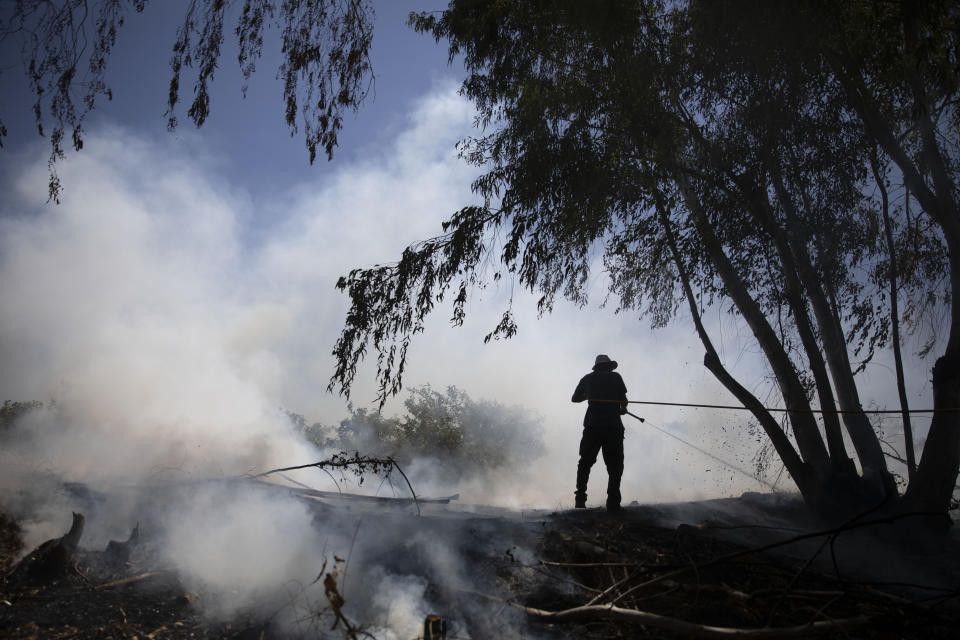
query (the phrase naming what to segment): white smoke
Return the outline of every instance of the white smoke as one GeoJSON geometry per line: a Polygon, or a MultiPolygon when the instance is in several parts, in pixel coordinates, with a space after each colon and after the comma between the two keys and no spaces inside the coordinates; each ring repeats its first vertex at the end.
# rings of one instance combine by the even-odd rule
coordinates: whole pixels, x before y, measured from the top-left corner
{"type": "MultiPolygon", "coordinates": [[[[0,443],[0,501],[24,520],[30,545],[64,531],[72,498],[57,487],[65,480],[107,490],[142,483],[159,484],[245,474],[316,461],[322,454],[295,434],[280,406],[333,426],[348,413],[343,399],[324,391],[334,364],[329,354],[343,320],[347,301],[332,286],[349,269],[395,259],[406,244],[438,233],[441,219],[473,200],[468,187],[475,172],[455,157],[453,142],[470,131],[472,110],[449,86],[420,102],[404,130],[385,143],[382,156],[324,168],[315,184],[300,186],[281,201],[262,202],[256,185],[233,186],[194,138],[147,139],[115,127],[89,131],[84,150],[58,165],[67,190],[61,206],[44,204],[47,174],[42,145],[17,166],[5,164],[5,198],[0,207],[0,393],[3,399],[44,401],[46,407],[25,417],[0,443]]],[[[531,297],[504,284],[489,288],[471,302],[465,327],[450,330],[441,307],[412,348],[405,384],[455,385],[475,397],[524,406],[545,417],[546,456],[480,485],[416,487],[420,494],[461,492],[464,500],[520,508],[558,508],[571,506],[583,406],[569,403],[573,388],[601,351],[617,359],[632,399],[730,403],[730,399],[702,367],[702,350],[684,322],[653,334],[638,319],[559,303],[555,313],[538,320],[531,297]],[[521,331],[512,341],[481,344],[511,298],[521,331]]],[[[165,516],[166,556],[192,585],[224,596],[214,608],[221,615],[282,584],[309,584],[324,561],[348,551],[350,536],[338,523],[319,527],[302,504],[210,489],[179,500],[165,516]]],[[[625,500],[658,501],[735,494],[758,486],[700,456],[627,417],[625,500]]],[[[369,579],[386,591],[369,590],[371,613],[381,627],[405,638],[425,611],[423,577],[369,563],[351,587],[369,579]],[[406,597],[388,598],[402,583],[406,597]]],[[[746,417],[728,419],[695,410],[636,408],[652,422],[711,449],[722,423],[742,428],[746,417]]],[[[94,546],[126,534],[139,515],[137,505],[127,501],[91,520],[85,542],[94,546]]],[[[375,398],[372,371],[366,365],[352,396],[359,406],[375,398]]],[[[590,484],[591,501],[602,502],[606,473],[599,461],[590,484]]],[[[462,576],[453,550],[442,546],[428,556],[448,555],[444,570],[462,576]]],[[[748,352],[734,371],[756,381],[756,362],[748,352]]],[[[721,453],[746,464],[742,440],[721,453]]],[[[734,335],[726,344],[731,361],[744,341],[734,335]]],[[[596,279],[591,293],[602,300],[603,279],[596,279]]],[[[718,319],[712,329],[730,329],[718,319]]]]}
{"type": "MultiPolygon", "coordinates": [[[[278,406],[333,425],[347,414],[342,400],[323,391],[333,364],[329,354],[347,302],[331,285],[351,268],[394,258],[406,244],[437,232],[440,220],[470,200],[471,170],[454,156],[453,142],[470,129],[471,109],[448,87],[420,103],[407,128],[386,144],[384,155],[329,170],[316,185],[303,185],[282,202],[259,202],[256,193],[228,185],[214,158],[189,137],[182,142],[141,139],[119,128],[91,132],[84,152],[69,157],[60,170],[68,190],[61,206],[43,204],[46,165],[37,160],[10,176],[12,197],[3,205],[0,282],[8,302],[0,310],[0,340],[5,356],[0,383],[5,398],[57,402],[56,425],[31,446],[64,477],[87,482],[101,476],[226,475],[309,461],[317,455],[291,434],[278,406]]],[[[568,403],[571,390],[599,350],[618,356],[632,394],[662,396],[670,374],[650,379],[650,369],[675,372],[680,385],[691,369],[677,357],[673,337],[648,344],[636,340],[637,321],[601,314],[577,313],[561,304],[558,314],[538,320],[522,293],[493,287],[471,305],[466,328],[446,329],[444,309],[436,313],[425,336],[414,343],[406,384],[457,385],[474,396],[524,406],[545,416],[549,451],[529,475],[492,494],[487,486],[464,494],[517,506],[563,505],[569,499],[583,407],[568,403]],[[513,341],[485,345],[481,341],[513,293],[522,333],[513,341]]],[[[669,468],[642,450],[629,453],[625,489],[639,499],[649,499],[650,479],[674,478],[669,468]]],[[[359,377],[353,397],[361,404],[375,397],[369,367],[359,377]]],[[[694,362],[694,380],[704,378],[694,362]]]]}
{"type": "MultiPolygon", "coordinates": [[[[256,194],[230,187],[208,155],[167,140],[148,140],[116,128],[90,132],[84,152],[70,157],[58,169],[68,189],[61,206],[43,204],[46,177],[43,149],[4,176],[10,195],[0,206],[0,347],[0,392],[5,400],[41,400],[45,407],[30,412],[0,436],[0,505],[22,523],[27,548],[63,533],[71,510],[83,510],[88,518],[82,546],[101,550],[109,539],[124,539],[138,520],[165,564],[174,570],[208,614],[221,619],[259,603],[312,613],[328,604],[321,585],[312,583],[324,565],[355,550],[349,600],[357,617],[396,637],[407,637],[422,620],[426,577],[364,561],[364,545],[351,540],[350,522],[336,516],[324,519],[298,499],[205,479],[228,478],[319,460],[324,454],[297,435],[280,407],[290,407],[334,425],[347,413],[344,401],[323,391],[333,366],[329,354],[346,305],[332,285],[342,272],[398,253],[405,244],[428,234],[469,195],[469,170],[453,157],[454,132],[470,122],[469,107],[448,88],[425,99],[385,156],[327,174],[320,185],[291,194],[286,202],[256,203],[256,194]],[[266,231],[265,221],[283,207],[279,227],[266,231]],[[377,588],[359,592],[356,586],[373,580],[377,588]],[[84,484],[79,495],[63,483],[84,484]]],[[[320,486],[326,480],[317,472],[305,480],[320,486]]],[[[369,381],[357,393],[373,398],[369,381]]],[[[378,545],[396,542],[389,534],[378,545]]]]}
{"type": "MultiPolygon", "coordinates": [[[[295,584],[307,586],[314,578],[324,562],[323,547],[307,507],[294,500],[277,500],[275,496],[243,490],[232,492],[221,487],[200,491],[167,519],[164,549],[170,563],[191,592],[213,594],[216,600],[206,604],[214,615],[227,618],[241,608],[252,607],[260,602],[276,602],[276,590],[295,584]]],[[[328,541],[330,550],[338,548],[340,540],[328,541]]]]}

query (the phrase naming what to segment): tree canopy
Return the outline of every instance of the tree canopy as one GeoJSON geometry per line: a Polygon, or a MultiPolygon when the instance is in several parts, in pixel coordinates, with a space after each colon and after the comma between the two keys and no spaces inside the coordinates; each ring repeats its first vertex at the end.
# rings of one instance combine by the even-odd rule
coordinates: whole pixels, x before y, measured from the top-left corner
{"type": "MultiPolygon", "coordinates": [[[[203,125],[211,110],[209,87],[219,66],[228,20],[235,20],[239,67],[243,77],[243,96],[263,51],[265,36],[277,30],[282,60],[277,74],[283,85],[284,119],[293,134],[301,128],[311,164],[319,151],[332,159],[345,112],[359,108],[374,81],[369,56],[373,30],[373,6],[370,0],[243,0],[238,12],[235,3],[222,0],[188,0],[172,49],[167,109],[168,129],[178,126],[177,110],[184,80],[193,79],[192,96],[186,115],[198,127],[203,125]]],[[[57,200],[62,188],[55,165],[65,154],[65,144],[78,151],[83,148],[85,118],[101,98],[112,99],[113,92],[106,80],[108,66],[119,32],[131,13],[142,13],[151,0],[18,0],[0,5],[0,46],[16,45],[34,97],[33,114],[39,134],[50,138],[50,199],[57,200]]],[[[0,118],[0,148],[8,132],[0,118]]]]}
{"type": "Polygon", "coordinates": [[[444,392],[436,391],[428,385],[411,387],[404,403],[405,413],[389,417],[363,408],[353,410],[335,429],[319,423],[308,425],[303,417],[297,414],[288,414],[297,429],[321,448],[364,451],[367,455],[389,456],[406,465],[415,460],[427,463],[441,478],[455,480],[477,475],[495,474],[506,468],[515,468],[542,455],[544,451],[542,419],[522,407],[506,406],[491,400],[474,400],[464,391],[454,386],[448,386],[444,392]]]}
{"type": "MultiPolygon", "coordinates": [[[[674,2],[503,2],[454,0],[446,11],[412,16],[413,27],[448,42],[451,59],[462,57],[467,71],[461,92],[476,104],[481,134],[462,143],[463,158],[487,170],[472,186],[487,204],[463,208],[444,223],[443,234],[409,247],[398,262],[350,272],[337,283],[352,300],[335,352],[339,364],[330,386],[348,393],[359,362],[373,345],[383,399],[400,389],[407,350],[435,303],[452,296],[454,322],[462,322],[468,300],[489,262],[500,265],[491,278],[510,277],[539,296],[539,310],[549,311],[559,296],[584,305],[587,280],[598,248],[620,308],[634,310],[662,327],[687,306],[705,349],[704,364],[755,416],[808,501],[824,505],[840,494],[865,504],[888,498],[895,491],[878,438],[860,403],[855,375],[877,350],[900,342],[900,320],[910,332],[937,325],[924,320],[948,307],[951,320],[944,353],[934,369],[934,419],[907,496],[924,508],[940,512],[948,507],[960,460],[959,416],[948,409],[960,406],[960,325],[954,300],[960,292],[960,218],[958,212],[957,8],[947,3],[674,2]],[[703,304],[728,306],[750,328],[790,415],[786,430],[723,365],[700,318],[703,304]],[[902,298],[903,312],[891,314],[891,297],[902,298]],[[845,449],[854,446],[859,472],[845,449]]],[[[509,307],[489,337],[510,337],[516,330],[509,307]]]]}
{"type": "MultiPolygon", "coordinates": [[[[477,106],[479,132],[460,146],[462,157],[485,171],[472,185],[485,204],[457,210],[444,224],[440,235],[409,246],[397,262],[352,271],[336,284],[351,297],[329,387],[348,395],[359,363],[373,348],[382,400],[400,391],[408,348],[437,303],[450,301],[455,324],[463,322],[470,297],[486,279],[510,278],[537,295],[544,314],[562,297],[585,306],[587,280],[599,254],[617,304],[663,327],[686,308],[705,350],[704,365],[753,414],[809,503],[829,507],[841,497],[859,507],[895,497],[895,490],[879,440],[860,402],[856,375],[878,350],[892,347],[899,367],[902,331],[919,334],[926,352],[942,347],[933,369],[933,418],[919,462],[907,450],[910,481],[903,505],[940,514],[948,508],[960,465],[960,249],[960,108],[960,8],[946,0],[818,2],[619,0],[452,0],[444,12],[411,15],[411,26],[448,44],[450,58],[464,61],[463,94],[477,106]],[[724,365],[700,316],[710,304],[729,309],[750,329],[789,415],[783,424],[724,365]]],[[[368,58],[372,5],[365,0],[244,0],[236,19],[241,71],[249,78],[271,27],[280,31],[286,122],[295,129],[299,110],[311,162],[319,150],[332,155],[344,110],[358,108],[372,79],[368,58]]],[[[76,149],[83,147],[83,118],[110,90],[102,79],[118,30],[128,12],[142,10],[149,0],[19,0],[0,9],[0,38],[17,40],[34,95],[38,128],[51,121],[51,198],[61,189],[54,168],[68,132],[76,149]]],[[[184,69],[194,69],[193,100],[186,114],[200,127],[210,111],[208,86],[219,61],[226,17],[234,2],[191,0],[174,44],[168,108],[172,127],[184,69]]],[[[511,337],[517,329],[509,306],[486,339],[511,337]]],[[[909,411],[900,372],[900,397],[909,446],[909,411]]]]}

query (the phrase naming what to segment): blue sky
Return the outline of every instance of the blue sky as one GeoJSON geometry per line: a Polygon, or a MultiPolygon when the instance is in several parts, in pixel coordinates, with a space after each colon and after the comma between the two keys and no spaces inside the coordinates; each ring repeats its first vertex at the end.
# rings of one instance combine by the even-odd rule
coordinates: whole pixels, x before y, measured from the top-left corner
{"type": "MultiPolygon", "coordinates": [[[[245,99],[241,100],[241,73],[236,61],[236,39],[228,16],[222,56],[212,87],[212,114],[201,130],[204,145],[216,153],[225,175],[238,182],[255,182],[259,193],[271,196],[269,188],[281,193],[302,182],[322,180],[331,167],[322,157],[311,168],[301,135],[291,134],[283,119],[283,101],[276,73],[280,60],[279,41],[267,42],[245,99]]],[[[379,147],[402,124],[415,99],[441,83],[457,81],[456,69],[448,67],[446,49],[405,26],[409,12],[442,8],[439,4],[416,2],[377,2],[372,59],[376,86],[360,111],[347,117],[336,159],[346,162],[379,147]]],[[[169,59],[177,28],[182,23],[184,2],[150,2],[142,14],[131,14],[122,28],[109,67],[107,82],[115,90],[112,101],[101,100],[84,125],[90,132],[105,123],[127,127],[142,135],[166,135],[165,111],[170,74],[169,59]]],[[[38,141],[29,108],[32,103],[18,61],[12,59],[16,52],[8,45],[4,52],[0,114],[11,132],[6,144],[13,150],[38,141]]],[[[192,78],[185,69],[180,103],[177,113],[181,126],[174,139],[190,136],[195,128],[185,114],[192,95],[192,78]]]]}
{"type": "MultiPolygon", "coordinates": [[[[65,189],[61,205],[46,203],[46,140],[37,137],[29,116],[29,100],[10,60],[4,60],[0,112],[11,132],[0,155],[0,287],[6,300],[0,312],[0,396],[18,399],[56,399],[77,409],[77,423],[120,451],[140,451],[152,441],[158,467],[183,458],[208,463],[226,449],[249,451],[236,460],[241,467],[303,463],[310,452],[275,437],[274,413],[279,405],[331,425],[348,413],[344,400],[325,391],[333,366],[330,354],[346,309],[346,298],[332,287],[337,278],[352,268],[396,259],[408,243],[438,233],[442,219],[475,199],[468,187],[477,170],[456,159],[455,142],[472,132],[473,108],[456,94],[462,68],[448,65],[446,48],[404,26],[409,10],[443,8],[438,4],[378,1],[373,54],[376,90],[357,115],[346,121],[334,159],[309,166],[303,140],[285,127],[271,41],[244,100],[240,100],[240,76],[229,39],[213,86],[212,115],[199,131],[180,113],[181,127],[167,134],[164,117],[169,52],[179,17],[175,3],[154,2],[123,27],[107,78],[116,96],[88,116],[86,146],[58,165],[65,189]]],[[[603,273],[596,269],[587,310],[560,303],[553,315],[537,320],[534,299],[502,283],[474,296],[464,328],[448,328],[449,308],[441,307],[412,348],[407,384],[457,385],[474,397],[524,405],[544,416],[549,452],[517,501],[552,506],[570,501],[582,407],[568,402],[573,388],[601,351],[618,360],[632,399],[733,403],[701,365],[702,349],[685,314],[670,328],[652,332],[645,322],[601,308],[605,292],[603,273]],[[512,294],[521,330],[511,342],[481,343],[512,294]]],[[[655,500],[726,494],[759,487],[638,424],[629,424],[624,499],[655,500]]],[[[645,407],[638,410],[650,420],[747,467],[757,443],[743,431],[746,414],[645,407]]],[[[706,318],[726,364],[762,397],[770,387],[747,330],[723,309],[713,309],[706,318]]],[[[892,404],[892,376],[881,358],[862,375],[865,399],[882,407],[892,404]]],[[[925,406],[930,402],[925,363],[913,363],[912,402],[925,406]]],[[[48,446],[51,465],[75,465],[75,439],[48,446]]],[[[374,400],[373,371],[368,367],[360,374],[353,400],[359,407],[374,400]]],[[[606,475],[595,472],[596,496],[606,475]]]]}

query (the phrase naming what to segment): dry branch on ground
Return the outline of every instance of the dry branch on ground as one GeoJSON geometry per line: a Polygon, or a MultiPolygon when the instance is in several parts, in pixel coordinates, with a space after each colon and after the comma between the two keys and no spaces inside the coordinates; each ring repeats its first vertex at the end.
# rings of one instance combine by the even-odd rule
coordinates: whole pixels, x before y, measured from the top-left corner
{"type": "MultiPolygon", "coordinates": [[[[572,637],[588,637],[593,634],[615,637],[779,638],[817,636],[878,638],[951,637],[960,608],[960,591],[925,584],[899,585],[899,592],[825,572],[830,565],[827,547],[844,527],[802,533],[780,534],[777,539],[748,547],[722,540],[708,527],[681,526],[674,530],[650,526],[630,519],[591,514],[560,514],[542,540],[537,571],[546,576],[545,586],[509,603],[542,623],[561,628],[572,637]],[[804,552],[793,555],[771,555],[771,551],[800,543],[804,552]],[[933,595],[940,607],[930,607],[923,600],[933,595]],[[814,563],[816,556],[827,561],[814,563]]],[[[870,526],[857,523],[857,530],[867,537],[870,526]]],[[[894,561],[878,552],[876,562],[894,561]]]]}

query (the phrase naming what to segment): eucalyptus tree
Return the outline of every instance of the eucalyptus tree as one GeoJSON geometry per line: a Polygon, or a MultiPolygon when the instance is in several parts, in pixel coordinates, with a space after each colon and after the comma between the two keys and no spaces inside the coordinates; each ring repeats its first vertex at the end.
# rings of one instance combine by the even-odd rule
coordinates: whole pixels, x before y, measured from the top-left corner
{"type": "MultiPolygon", "coordinates": [[[[511,278],[539,295],[538,310],[548,313],[559,296],[584,305],[593,251],[599,249],[621,308],[635,310],[660,327],[687,305],[705,350],[704,365],[751,411],[808,501],[821,507],[840,496],[844,508],[889,497],[894,489],[874,428],[862,412],[855,375],[876,350],[889,346],[892,301],[903,295],[902,319],[914,331],[938,308],[949,308],[949,328],[932,374],[935,415],[905,498],[912,508],[943,512],[949,504],[960,461],[960,349],[960,220],[957,207],[960,110],[957,106],[959,10],[945,0],[847,3],[577,0],[453,0],[444,12],[412,16],[413,27],[449,43],[450,56],[465,62],[463,93],[477,105],[481,132],[462,146],[464,159],[487,170],[473,185],[486,204],[455,211],[438,236],[411,245],[395,263],[353,271],[337,283],[352,299],[334,354],[338,363],[330,387],[348,394],[359,362],[373,347],[382,400],[400,391],[407,350],[435,304],[452,297],[454,322],[462,322],[470,295],[487,276],[482,265],[498,264],[490,278],[511,278]],[[789,414],[787,429],[724,366],[700,317],[701,303],[728,306],[751,328],[789,414]],[[899,206],[881,200],[891,180],[906,186],[899,206]],[[888,296],[886,285],[895,265],[897,283],[888,296]],[[824,412],[821,425],[811,412],[817,405],[824,412]],[[845,449],[853,445],[859,472],[845,449]]],[[[184,75],[192,68],[193,98],[186,114],[199,127],[211,110],[208,87],[219,64],[225,25],[235,21],[242,75],[249,79],[272,29],[280,32],[285,119],[292,129],[302,126],[311,163],[319,150],[332,156],[345,110],[359,107],[373,78],[368,59],[373,11],[370,0],[189,0],[173,49],[168,114],[173,128],[184,75]]],[[[130,12],[142,11],[149,0],[20,0],[0,6],[0,45],[16,42],[34,95],[37,130],[50,135],[51,198],[60,192],[55,167],[68,137],[77,151],[83,144],[83,119],[99,98],[112,96],[104,75],[119,29],[130,12]]],[[[511,308],[486,339],[515,334],[511,308]]]]}
{"type": "MultiPolygon", "coordinates": [[[[928,222],[922,243],[936,255],[949,256],[950,287],[959,286],[956,222],[956,65],[957,9],[932,2],[919,14],[906,5],[859,2],[836,5],[753,2],[512,2],[454,0],[444,13],[412,16],[413,27],[448,42],[451,60],[462,57],[467,72],[461,91],[477,105],[481,135],[464,142],[463,157],[487,170],[472,186],[487,204],[462,208],[443,225],[443,234],[408,247],[398,262],[353,271],[337,283],[352,300],[335,354],[339,364],[330,385],[346,393],[369,346],[377,353],[381,400],[400,389],[407,350],[435,303],[451,296],[455,323],[462,321],[468,299],[491,261],[501,266],[490,278],[509,277],[540,296],[538,309],[548,312],[559,296],[583,305],[593,249],[600,248],[620,308],[637,310],[657,327],[671,321],[685,301],[705,349],[704,364],[759,421],[807,501],[819,507],[849,509],[891,498],[895,490],[880,443],[859,399],[855,372],[889,340],[887,303],[866,274],[887,268],[894,257],[878,241],[878,204],[867,192],[871,156],[878,150],[903,176],[928,222]],[[711,303],[729,305],[750,329],[767,362],[789,416],[788,431],[723,364],[700,317],[695,288],[711,303]],[[859,462],[859,473],[847,453],[844,429],[859,462]],[[823,409],[822,432],[812,410],[823,409]]],[[[946,512],[960,463],[960,414],[944,410],[934,416],[924,453],[907,493],[911,506],[946,512]]],[[[957,408],[958,325],[953,319],[945,351],[934,368],[934,407],[957,408]]],[[[912,277],[910,296],[950,302],[935,289],[938,278],[912,277]]],[[[510,337],[516,330],[510,307],[488,337],[510,337]]],[[[932,266],[934,276],[947,270],[946,260],[932,266]]]]}
{"type": "Polygon", "coordinates": [[[907,491],[908,502],[922,509],[942,510],[952,495],[960,462],[960,339],[960,241],[960,113],[957,102],[960,81],[960,8],[947,2],[901,3],[894,5],[852,5],[844,17],[857,23],[857,28],[846,22],[829,22],[825,31],[829,38],[823,58],[867,134],[900,173],[906,186],[918,202],[926,220],[942,239],[946,249],[947,292],[950,313],[944,353],[936,360],[932,373],[934,415],[917,470],[907,491]],[[870,33],[884,34],[872,41],[870,33]]]}
{"type": "MultiPolygon", "coordinates": [[[[277,73],[283,86],[284,118],[292,134],[301,128],[311,164],[319,151],[332,158],[345,113],[359,108],[374,81],[369,55],[373,31],[373,5],[371,0],[183,0],[183,19],[172,44],[167,111],[168,129],[178,127],[177,110],[185,77],[193,80],[192,95],[186,116],[198,127],[203,125],[211,110],[209,87],[219,66],[226,31],[232,23],[237,43],[237,60],[244,80],[243,95],[262,55],[265,37],[269,41],[271,32],[279,32],[281,63],[277,73]]],[[[121,29],[133,13],[143,13],[151,0],[16,0],[0,4],[0,51],[17,49],[34,101],[32,110],[39,135],[49,137],[50,199],[57,200],[62,189],[55,163],[64,157],[66,146],[80,152],[84,139],[84,120],[100,99],[112,99],[113,91],[107,80],[109,63],[121,29]]],[[[8,132],[0,118],[0,148],[8,132]]]]}

